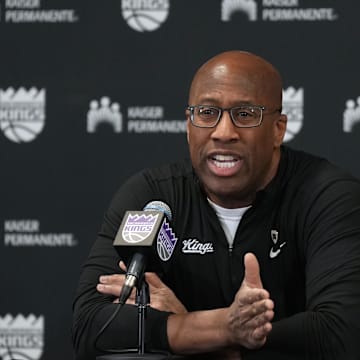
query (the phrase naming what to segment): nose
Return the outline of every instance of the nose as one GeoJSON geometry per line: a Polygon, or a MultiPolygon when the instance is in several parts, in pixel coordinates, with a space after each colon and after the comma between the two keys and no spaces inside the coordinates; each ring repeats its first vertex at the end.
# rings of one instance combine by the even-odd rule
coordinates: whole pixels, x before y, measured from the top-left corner
{"type": "Polygon", "coordinates": [[[229,111],[223,111],[222,116],[219,122],[212,133],[211,135],[211,139],[226,142],[233,141],[237,139],[238,139],[238,134],[239,136],[237,129],[233,123],[231,118],[230,115],[229,111]]]}

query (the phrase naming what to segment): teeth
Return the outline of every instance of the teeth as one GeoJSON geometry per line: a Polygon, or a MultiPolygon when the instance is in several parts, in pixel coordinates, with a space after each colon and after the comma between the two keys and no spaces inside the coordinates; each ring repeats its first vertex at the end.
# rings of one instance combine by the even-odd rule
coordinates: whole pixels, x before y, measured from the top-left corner
{"type": "Polygon", "coordinates": [[[216,166],[220,168],[229,168],[234,167],[237,161],[237,158],[233,156],[229,155],[222,155],[218,154],[213,156],[213,161],[216,166]]]}
{"type": "Polygon", "coordinates": [[[224,162],[216,161],[215,159],[214,163],[217,167],[222,168],[230,168],[235,166],[236,161],[224,162]]]}
{"type": "Polygon", "coordinates": [[[212,158],[216,161],[236,161],[236,160],[233,156],[227,155],[216,155],[212,158]]]}

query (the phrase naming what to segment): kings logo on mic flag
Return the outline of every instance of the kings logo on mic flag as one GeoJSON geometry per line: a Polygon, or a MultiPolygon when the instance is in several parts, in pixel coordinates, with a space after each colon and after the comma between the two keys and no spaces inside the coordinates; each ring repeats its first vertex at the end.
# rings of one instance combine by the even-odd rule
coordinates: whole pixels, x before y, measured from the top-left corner
{"type": "Polygon", "coordinates": [[[136,243],[145,241],[153,232],[159,218],[159,214],[154,215],[150,214],[149,215],[141,214],[142,215],[137,214],[131,215],[133,214],[129,213],[126,219],[126,221],[122,230],[122,235],[124,240],[129,243],[136,243]]]}
{"type": "Polygon", "coordinates": [[[143,247],[141,248],[151,247],[156,237],[156,250],[159,257],[162,261],[168,261],[172,255],[176,245],[177,239],[169,224],[166,217],[162,211],[135,211],[127,211],[125,215],[122,223],[114,241],[114,245],[122,247],[121,253],[124,255],[126,252],[125,248],[128,247],[143,247]]]}

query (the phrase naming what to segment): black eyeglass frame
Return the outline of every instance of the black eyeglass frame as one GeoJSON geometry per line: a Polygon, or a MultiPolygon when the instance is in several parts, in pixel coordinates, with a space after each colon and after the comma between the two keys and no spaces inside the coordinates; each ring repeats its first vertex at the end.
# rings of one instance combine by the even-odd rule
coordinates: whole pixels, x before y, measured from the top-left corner
{"type": "MultiPolygon", "coordinates": [[[[235,127],[240,128],[249,128],[258,127],[262,124],[263,116],[264,111],[268,110],[264,106],[260,105],[242,105],[229,108],[222,108],[217,106],[209,105],[187,105],[186,109],[190,111],[190,120],[192,124],[196,127],[203,128],[213,128],[217,126],[221,119],[224,111],[228,112],[233,123],[235,127]],[[239,126],[235,121],[231,112],[235,109],[241,108],[255,108],[260,110],[260,116],[257,124],[253,125],[244,125],[246,126],[241,125],[239,126]],[[217,120],[213,125],[203,126],[199,125],[194,122],[195,108],[206,107],[218,110],[219,111],[217,120]]],[[[280,111],[280,114],[282,110],[280,107],[269,112],[269,114],[280,111]]]]}

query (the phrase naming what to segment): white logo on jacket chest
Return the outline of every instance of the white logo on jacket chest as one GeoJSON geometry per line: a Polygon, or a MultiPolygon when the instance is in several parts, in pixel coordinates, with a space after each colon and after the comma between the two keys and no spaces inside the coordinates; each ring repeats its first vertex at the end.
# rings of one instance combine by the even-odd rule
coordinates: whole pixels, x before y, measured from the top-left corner
{"type": "Polygon", "coordinates": [[[203,255],[206,253],[210,253],[214,252],[213,245],[212,243],[202,243],[200,242],[196,239],[188,239],[183,241],[182,253],[188,253],[199,254],[203,255]]]}
{"type": "Polygon", "coordinates": [[[286,242],[279,243],[278,241],[279,239],[279,232],[276,230],[272,229],[271,232],[271,238],[273,242],[274,245],[271,247],[269,255],[271,259],[275,258],[280,254],[281,250],[286,243],[286,242]]]}

